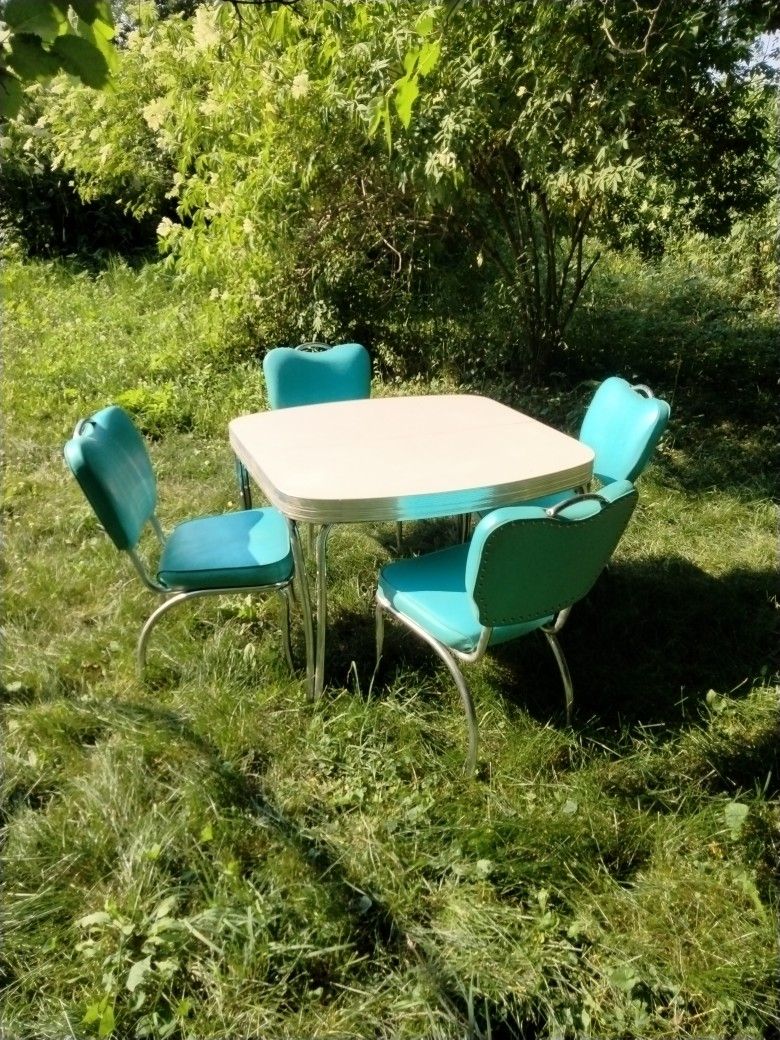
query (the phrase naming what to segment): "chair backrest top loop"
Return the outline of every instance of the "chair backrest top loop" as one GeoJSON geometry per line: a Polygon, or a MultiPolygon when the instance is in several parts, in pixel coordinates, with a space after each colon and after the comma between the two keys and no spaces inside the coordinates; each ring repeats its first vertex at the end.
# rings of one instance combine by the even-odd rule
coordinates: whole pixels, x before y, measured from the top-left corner
{"type": "Polygon", "coordinates": [[[546,509],[547,516],[554,517],[569,507],[580,503],[584,501],[594,501],[603,505],[607,505],[607,501],[601,493],[587,492],[589,493],[576,494],[546,509]]]}

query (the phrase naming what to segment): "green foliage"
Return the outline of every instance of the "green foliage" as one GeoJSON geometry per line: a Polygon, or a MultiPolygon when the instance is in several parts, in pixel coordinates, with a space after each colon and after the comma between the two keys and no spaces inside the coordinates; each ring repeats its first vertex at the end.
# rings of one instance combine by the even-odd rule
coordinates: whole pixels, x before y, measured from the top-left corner
{"type": "Polygon", "coordinates": [[[72,172],[52,169],[48,146],[49,134],[40,115],[39,99],[31,98],[29,93],[17,119],[7,122],[1,142],[6,155],[0,173],[0,249],[5,254],[16,248],[31,256],[78,255],[85,263],[94,263],[102,256],[119,253],[129,255],[145,249],[148,254],[156,249],[156,223],[147,218],[136,219],[125,212],[112,196],[97,195],[87,201],[74,189],[72,172]]]}
{"type": "Polygon", "coordinates": [[[568,335],[570,374],[593,378],[615,371],[632,372],[644,380],[688,387],[697,385],[709,395],[707,413],[727,411],[755,419],[756,423],[771,423],[773,387],[778,377],[777,340],[779,332],[775,296],[777,260],[769,210],[735,224],[730,235],[713,240],[701,234],[667,242],[663,255],[648,265],[639,264],[636,254],[628,250],[604,258],[600,274],[587,290],[568,335]],[[736,393],[724,396],[722,387],[731,386],[736,393]]]}
{"type": "MultiPolygon", "coordinates": [[[[198,5],[191,17],[156,18],[148,7],[126,41],[114,90],[98,94],[60,79],[38,92],[33,151],[44,169],[69,180],[85,201],[111,197],[132,216],[155,221],[168,264],[229,314],[249,350],[309,339],[365,339],[402,378],[444,364],[453,372],[472,372],[488,358],[527,378],[568,363],[569,327],[600,252],[599,241],[661,253],[668,230],[684,225],[725,233],[737,213],[756,209],[768,193],[768,84],[751,78],[739,64],[771,10],[766,4],[729,4],[722,16],[693,2],[664,7],[586,2],[473,6],[393,0],[385,4],[198,5]]],[[[13,131],[14,151],[30,141],[13,131]]]]}
{"type": "Polygon", "coordinates": [[[723,231],[737,212],[754,210],[771,195],[768,159],[768,90],[763,80],[758,88],[738,74],[737,59],[745,53],[755,31],[769,16],[769,5],[750,11],[736,4],[724,18],[693,3],[663,9],[648,5],[549,3],[529,5],[484,5],[460,14],[445,37],[434,85],[421,98],[418,118],[424,142],[434,140],[439,148],[417,158],[440,193],[449,184],[454,220],[497,268],[514,302],[527,350],[518,360],[533,372],[546,370],[562,350],[564,333],[597,257],[584,251],[585,239],[614,226],[616,210],[638,236],[656,217],[653,206],[630,206],[646,195],[663,193],[670,211],[690,210],[694,226],[723,231]]]}
{"type": "MultiPolygon", "coordinates": [[[[96,93],[59,79],[46,88],[36,126],[39,134],[39,147],[54,171],[65,170],[72,178],[81,197],[87,201],[109,196],[127,212],[137,218],[153,215],[158,220],[166,208],[166,195],[172,187],[173,170],[169,151],[162,147],[156,135],[154,118],[148,115],[147,107],[160,89],[156,66],[147,61],[148,45],[145,51],[138,32],[131,34],[121,55],[121,73],[114,90],[96,93]]],[[[169,69],[176,56],[169,54],[169,69]]]]}
{"type": "Polygon", "coordinates": [[[5,118],[16,115],[22,105],[24,84],[48,79],[61,71],[78,78],[90,88],[104,88],[117,64],[113,45],[114,27],[110,3],[106,0],[23,0],[4,0],[0,9],[2,32],[0,36],[0,115],[5,118]]]}

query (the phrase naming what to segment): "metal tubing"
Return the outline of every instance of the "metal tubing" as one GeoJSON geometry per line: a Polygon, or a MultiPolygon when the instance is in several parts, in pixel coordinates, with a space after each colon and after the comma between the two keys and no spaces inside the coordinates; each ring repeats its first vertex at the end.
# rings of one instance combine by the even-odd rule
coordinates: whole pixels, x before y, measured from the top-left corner
{"type": "Polygon", "coordinates": [[[384,615],[381,603],[377,600],[375,607],[375,626],[376,648],[376,655],[375,672],[379,665],[382,654],[384,641],[384,615]]]}
{"type": "Polygon", "coordinates": [[[585,501],[596,501],[600,503],[602,507],[606,507],[608,503],[599,493],[592,492],[586,493],[579,493],[556,504],[546,510],[548,516],[554,518],[564,509],[572,505],[585,501]]]}
{"type": "Polygon", "coordinates": [[[288,519],[288,525],[293,556],[295,572],[298,582],[298,597],[300,602],[303,619],[305,652],[306,656],[306,677],[307,699],[311,701],[314,697],[315,672],[313,623],[308,583],[306,578],[305,563],[296,522],[288,519]]]}
{"type": "Polygon", "coordinates": [[[283,645],[286,659],[291,672],[294,673],[294,666],[291,647],[290,636],[290,618],[291,596],[291,585],[279,590],[280,598],[283,606],[282,629],[283,645]]]}
{"type": "Polygon", "coordinates": [[[464,770],[468,776],[473,776],[476,768],[478,745],[478,730],[473,701],[464,677],[457,664],[454,657],[446,647],[423,629],[417,629],[418,633],[432,648],[446,665],[456,685],[465,712],[468,735],[468,752],[464,770]]]}
{"type": "MultiPolygon", "coordinates": [[[[468,752],[464,770],[467,776],[473,776],[476,767],[478,748],[478,729],[473,701],[468,686],[452,652],[417,623],[392,608],[384,597],[377,594],[377,609],[386,611],[405,625],[427,643],[437,654],[446,665],[456,685],[465,714],[468,733],[468,752]]],[[[466,659],[475,659],[470,655],[462,655],[466,659]]]]}
{"type": "Polygon", "coordinates": [[[188,591],[175,594],[164,600],[162,604],[154,610],[145,623],[140,634],[137,646],[137,658],[139,670],[142,674],[145,669],[147,644],[152,630],[163,615],[178,604],[202,594],[198,591],[188,591]]]}
{"type": "Polygon", "coordinates": [[[152,578],[149,574],[143,560],[134,548],[126,550],[131,560],[145,587],[151,591],[159,594],[168,595],[170,590],[152,578]]]}
{"type": "Polygon", "coordinates": [[[461,544],[466,543],[470,537],[471,525],[471,513],[465,513],[460,515],[458,523],[459,528],[458,533],[459,540],[461,544]]]}
{"type": "Polygon", "coordinates": [[[549,630],[556,634],[563,628],[572,610],[572,606],[568,606],[559,611],[555,618],[553,625],[551,627],[543,626],[543,630],[549,630]]]}
{"type": "Polygon", "coordinates": [[[257,586],[202,589],[179,591],[175,590],[166,590],[159,586],[149,586],[157,591],[163,591],[166,597],[162,604],[154,610],[143,626],[139,638],[136,651],[139,669],[142,675],[145,667],[147,646],[152,630],[163,615],[175,606],[190,599],[213,595],[230,596],[241,594],[250,594],[254,592],[269,592],[287,589],[292,581],[288,580],[267,585],[257,586]]]}
{"type": "Polygon", "coordinates": [[[554,631],[544,628],[542,630],[552,650],[558,665],[564,688],[566,709],[566,721],[567,725],[571,725],[571,720],[573,704],[573,686],[566,659],[559,641],[554,631]]]}
{"type": "Polygon", "coordinates": [[[236,459],[236,468],[240,494],[242,499],[243,509],[252,509],[252,495],[248,472],[242,462],[236,459]]]}
{"type": "Polygon", "coordinates": [[[166,538],[158,518],[154,512],[150,518],[151,525],[158,539],[160,546],[164,548],[166,542],[166,538]]]}
{"type": "Polygon", "coordinates": [[[317,606],[316,658],[315,667],[314,694],[316,699],[322,696],[324,688],[324,665],[327,630],[327,566],[326,553],[328,536],[332,525],[324,524],[319,527],[316,542],[316,572],[317,606]]]}

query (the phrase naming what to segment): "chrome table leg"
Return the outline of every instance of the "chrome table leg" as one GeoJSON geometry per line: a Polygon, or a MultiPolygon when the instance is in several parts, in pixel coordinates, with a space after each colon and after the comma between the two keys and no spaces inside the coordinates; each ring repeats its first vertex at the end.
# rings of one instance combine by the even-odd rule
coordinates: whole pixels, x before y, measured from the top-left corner
{"type": "Polygon", "coordinates": [[[324,524],[319,527],[316,542],[316,582],[317,596],[316,639],[316,655],[314,693],[315,698],[319,698],[322,694],[324,689],[324,669],[325,649],[327,633],[327,570],[326,553],[328,536],[332,525],[324,524]]]}

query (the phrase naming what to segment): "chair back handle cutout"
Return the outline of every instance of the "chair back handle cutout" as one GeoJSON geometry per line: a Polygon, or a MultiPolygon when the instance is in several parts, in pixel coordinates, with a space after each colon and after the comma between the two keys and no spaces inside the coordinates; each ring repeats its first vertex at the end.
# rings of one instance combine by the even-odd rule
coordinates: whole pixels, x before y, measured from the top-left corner
{"type": "Polygon", "coordinates": [[[585,493],[569,497],[565,500],[554,505],[545,510],[549,517],[555,517],[563,510],[572,505],[587,501],[596,501],[603,507],[607,506],[607,500],[601,495],[597,493],[585,493]]]}

